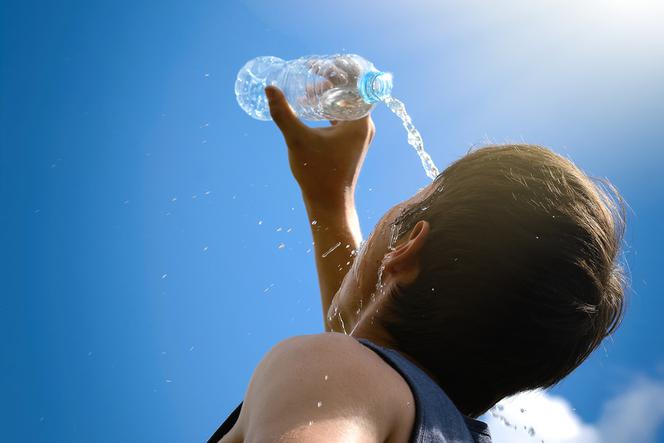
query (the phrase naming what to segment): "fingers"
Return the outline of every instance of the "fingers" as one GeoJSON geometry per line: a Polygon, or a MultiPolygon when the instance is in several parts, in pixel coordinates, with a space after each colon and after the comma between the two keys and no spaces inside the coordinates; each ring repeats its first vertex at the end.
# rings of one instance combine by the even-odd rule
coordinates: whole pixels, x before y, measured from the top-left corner
{"type": "Polygon", "coordinates": [[[270,115],[286,138],[294,137],[300,132],[307,129],[307,126],[302,123],[295,114],[286,99],[283,93],[275,86],[267,86],[265,90],[270,110],[270,115]]]}
{"type": "Polygon", "coordinates": [[[301,121],[294,112],[287,101],[283,93],[276,86],[268,86],[265,89],[271,116],[274,121],[281,131],[290,147],[294,147],[313,132],[324,131],[342,132],[349,131],[357,136],[366,137],[370,142],[373,138],[375,133],[375,126],[370,115],[364,117],[356,120],[348,121],[338,121],[334,120],[330,121],[331,127],[314,129],[310,128],[301,121]]]}

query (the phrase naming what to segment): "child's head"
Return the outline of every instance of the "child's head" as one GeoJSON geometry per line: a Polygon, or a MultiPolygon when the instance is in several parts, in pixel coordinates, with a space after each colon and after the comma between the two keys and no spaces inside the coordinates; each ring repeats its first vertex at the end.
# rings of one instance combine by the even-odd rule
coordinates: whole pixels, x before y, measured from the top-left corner
{"type": "Polygon", "coordinates": [[[580,364],[618,324],[623,313],[626,278],[618,259],[625,227],[625,209],[619,194],[608,181],[588,178],[575,164],[543,147],[531,145],[506,145],[478,148],[450,165],[434,182],[411,199],[395,207],[383,217],[355,261],[330,309],[331,324],[335,324],[334,314],[343,313],[349,327],[371,322],[385,332],[393,345],[433,375],[462,412],[476,417],[503,397],[528,389],[554,385],[580,364]],[[416,230],[417,221],[428,221],[426,240],[418,254],[419,273],[410,285],[385,285],[385,295],[373,289],[380,266],[390,249],[390,237],[397,246],[416,230]]]}

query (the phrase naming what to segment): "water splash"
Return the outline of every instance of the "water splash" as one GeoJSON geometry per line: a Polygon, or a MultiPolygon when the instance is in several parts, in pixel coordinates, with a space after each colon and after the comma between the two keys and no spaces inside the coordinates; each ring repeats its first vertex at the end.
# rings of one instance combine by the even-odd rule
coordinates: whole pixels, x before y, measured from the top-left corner
{"type": "Polygon", "coordinates": [[[408,142],[416,151],[420,159],[427,176],[431,179],[435,179],[439,172],[430,155],[425,150],[422,136],[413,124],[411,119],[406,111],[404,103],[394,97],[388,96],[383,101],[391,111],[401,119],[402,123],[408,134],[408,142]]]}
{"type": "Polygon", "coordinates": [[[380,267],[377,274],[376,291],[378,295],[382,295],[384,291],[384,285],[382,281],[382,278],[385,267],[385,263],[381,263],[380,267]]]}
{"type": "Polygon", "coordinates": [[[341,315],[340,311],[337,315],[339,319],[340,323],[342,327],[342,330],[345,335],[349,335],[347,331],[346,330],[343,318],[341,315]]]}
{"type": "Polygon", "coordinates": [[[341,244],[341,242],[338,242],[330,248],[321,255],[322,258],[325,258],[331,253],[338,248],[341,244]]]}
{"type": "Polygon", "coordinates": [[[397,242],[400,231],[400,224],[394,223],[393,222],[390,228],[391,229],[390,234],[388,246],[388,251],[394,251],[395,249],[396,242],[397,242]]]}
{"type": "MultiPolygon", "coordinates": [[[[514,429],[516,431],[520,429],[520,427],[518,424],[514,423],[508,419],[505,413],[505,408],[502,404],[497,404],[488,411],[494,417],[501,422],[507,427],[514,429]]],[[[522,429],[531,437],[536,437],[536,432],[533,426],[522,425],[522,429]]],[[[523,413],[527,411],[521,407],[520,411],[523,413]]],[[[540,442],[544,443],[544,439],[540,442]]]]}

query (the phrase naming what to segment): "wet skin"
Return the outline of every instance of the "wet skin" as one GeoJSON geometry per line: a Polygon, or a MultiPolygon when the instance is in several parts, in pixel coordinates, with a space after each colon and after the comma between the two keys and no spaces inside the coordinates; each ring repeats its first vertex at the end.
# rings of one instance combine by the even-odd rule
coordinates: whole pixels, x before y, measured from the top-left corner
{"type": "MultiPolygon", "coordinates": [[[[390,257],[390,253],[404,244],[408,238],[408,234],[403,235],[398,241],[392,240],[394,222],[402,214],[404,210],[420,203],[425,199],[441,189],[440,181],[436,180],[420,190],[414,195],[389,209],[378,222],[366,242],[362,244],[352,265],[342,281],[340,286],[333,299],[327,314],[327,318],[332,330],[363,338],[378,338],[374,335],[383,335],[378,331],[374,331],[374,317],[380,310],[381,304],[385,301],[383,297],[384,293],[389,290],[390,285],[396,284],[396,276],[390,272],[390,268],[385,266],[390,257]]],[[[417,229],[416,225],[411,231],[417,229]]]]}

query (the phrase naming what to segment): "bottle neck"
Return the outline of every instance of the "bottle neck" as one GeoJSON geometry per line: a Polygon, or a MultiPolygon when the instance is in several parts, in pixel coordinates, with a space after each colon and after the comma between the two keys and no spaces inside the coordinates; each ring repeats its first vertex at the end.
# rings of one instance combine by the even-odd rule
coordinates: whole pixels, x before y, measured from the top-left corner
{"type": "Polygon", "coordinates": [[[374,70],[364,73],[358,80],[358,89],[364,101],[371,104],[381,101],[390,96],[393,85],[392,80],[392,74],[374,70]]]}

